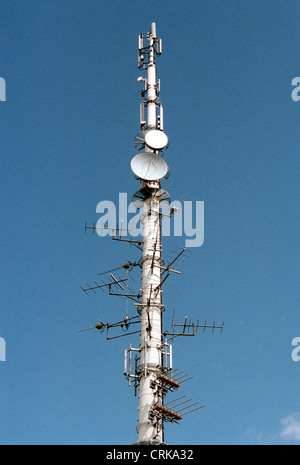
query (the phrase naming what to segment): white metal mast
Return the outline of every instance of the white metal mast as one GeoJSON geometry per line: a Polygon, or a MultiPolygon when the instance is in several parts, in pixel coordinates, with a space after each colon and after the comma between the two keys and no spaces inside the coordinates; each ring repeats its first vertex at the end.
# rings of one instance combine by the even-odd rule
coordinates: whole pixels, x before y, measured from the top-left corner
{"type": "MultiPolygon", "coordinates": [[[[141,324],[140,367],[139,423],[138,429],[139,443],[163,443],[163,421],[151,418],[151,411],[156,403],[163,403],[159,390],[152,389],[151,384],[156,378],[162,367],[162,312],[161,269],[161,236],[160,213],[160,200],[154,196],[160,188],[160,180],[149,181],[141,180],[142,189],[146,188],[148,194],[144,201],[143,226],[143,251],[142,284],[141,324]]],[[[157,110],[157,104],[158,88],[155,57],[156,30],[155,23],[152,23],[149,38],[149,50],[148,54],[149,60],[147,67],[147,79],[145,88],[146,94],[146,105],[147,120],[145,131],[159,129],[157,110]]],[[[155,153],[156,152],[145,144],[145,152],[155,153]]]]}
{"type": "MultiPolygon", "coordinates": [[[[124,231],[122,226],[112,231],[112,239],[130,243],[142,251],[142,257],[139,261],[129,262],[99,275],[107,275],[105,279],[81,289],[87,294],[108,288],[110,295],[128,298],[137,308],[138,314],[132,317],[126,315],[124,319],[112,324],[99,321],[95,326],[80,331],[95,329],[101,332],[107,330],[107,341],[128,335],[140,333],[140,346],[134,349],[131,345],[129,349],[125,350],[124,373],[130,384],[134,381],[135,395],[139,392],[138,444],[156,445],[164,443],[164,422],[177,423],[186,415],[202,408],[198,402],[191,404],[191,399],[183,401],[184,395],[165,404],[164,399],[169,392],[178,391],[181,384],[190,379],[183,372],[173,369],[171,340],[179,336],[195,336],[199,328],[213,330],[218,329],[223,330],[223,326],[213,325],[194,323],[186,317],[183,323],[176,324],[173,317],[171,332],[163,330],[162,315],[164,308],[162,301],[162,286],[171,273],[181,273],[172,266],[185,253],[184,248],[166,264],[162,259],[161,228],[161,202],[170,199],[169,194],[161,188],[161,180],[168,176],[169,168],[163,157],[164,150],[168,148],[169,139],[164,132],[163,119],[163,108],[158,95],[160,91],[160,80],[157,82],[156,56],[162,54],[162,41],[156,36],[156,25],[152,22],[150,33],[139,35],[139,68],[147,71],[147,78],[139,77],[138,81],[144,81],[144,87],[141,93],[143,99],[140,108],[140,121],[141,131],[136,137],[134,143],[138,153],[131,161],[131,168],[136,178],[140,180],[141,188],[133,197],[142,203],[143,240],[125,239],[122,235],[124,231]],[[142,282],[140,292],[135,293],[128,287],[128,274],[137,267],[142,268],[142,282]],[[116,278],[113,272],[126,269],[127,278],[116,278]],[[141,324],[141,330],[128,332],[131,325],[141,324]],[[123,334],[117,335],[113,332],[121,329],[123,334]],[[133,360],[133,353],[137,354],[133,360]]],[[[86,225],[85,230],[92,229],[94,233],[99,227],[86,225]]]]}

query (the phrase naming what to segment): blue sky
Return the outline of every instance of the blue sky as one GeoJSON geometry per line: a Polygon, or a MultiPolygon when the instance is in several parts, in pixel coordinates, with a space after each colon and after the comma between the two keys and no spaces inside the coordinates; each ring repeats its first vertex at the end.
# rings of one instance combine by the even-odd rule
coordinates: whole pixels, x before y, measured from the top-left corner
{"type": "MultiPolygon", "coordinates": [[[[0,336],[6,340],[7,362],[0,362],[0,444],[134,444],[136,437],[138,399],[130,391],[122,374],[124,349],[139,343],[135,336],[108,342],[97,332],[78,334],[76,330],[93,325],[99,319],[110,322],[119,321],[128,310],[124,301],[102,294],[87,297],[78,287],[97,278],[98,273],[140,256],[125,245],[84,232],[84,223],[97,221],[96,206],[102,200],[118,201],[119,192],[127,192],[129,197],[140,187],[130,171],[130,161],[134,154],[133,139],[139,131],[140,84],[135,81],[141,74],[137,67],[137,36],[156,21],[164,52],[157,64],[165,113],[165,130],[171,142],[166,157],[171,170],[171,193],[174,200],[188,194],[188,200],[205,202],[205,244],[192,252],[179,278],[171,278],[176,288],[165,286],[166,324],[176,307],[176,317],[225,322],[225,331],[174,341],[174,365],[195,377],[181,388],[183,393],[207,407],[185,418],[180,426],[166,425],[166,442],[170,444],[300,444],[299,392],[300,364],[292,360],[292,340],[300,335],[299,251],[300,247],[299,190],[300,146],[300,102],[293,102],[291,81],[299,75],[300,5],[295,1],[153,1],[148,4],[137,1],[53,0],[19,0],[14,2],[2,0],[0,22],[0,74],[7,82],[7,101],[1,104],[1,299],[0,336]]],[[[184,245],[184,238],[165,238],[164,250],[184,245]]]]}

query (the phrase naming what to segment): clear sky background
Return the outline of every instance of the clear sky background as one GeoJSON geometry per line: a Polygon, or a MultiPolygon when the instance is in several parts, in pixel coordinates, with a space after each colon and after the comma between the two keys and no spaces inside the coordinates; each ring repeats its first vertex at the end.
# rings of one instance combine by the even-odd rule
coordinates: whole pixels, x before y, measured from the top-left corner
{"type": "MultiPolygon", "coordinates": [[[[167,444],[300,444],[300,364],[291,360],[292,339],[300,336],[300,223],[299,219],[300,103],[292,101],[292,79],[300,75],[300,5],[298,1],[258,0],[157,1],[45,0],[2,0],[0,10],[0,74],[7,82],[7,102],[1,104],[1,299],[0,336],[6,339],[8,361],[0,363],[0,444],[133,444],[137,437],[138,402],[123,375],[123,350],[140,344],[135,336],[108,342],[97,331],[78,334],[76,330],[94,325],[97,321],[114,322],[126,316],[126,302],[101,293],[87,297],[78,287],[97,278],[97,274],[130,259],[137,260],[140,253],[123,244],[83,232],[85,223],[97,222],[96,205],[103,200],[118,202],[119,192],[127,192],[129,197],[140,188],[129,167],[135,152],[132,140],[139,131],[140,84],[135,80],[142,74],[137,67],[137,34],[149,31],[151,22],[155,20],[164,51],[157,64],[165,113],[165,130],[171,141],[166,157],[172,173],[169,179],[173,201],[188,194],[188,200],[205,202],[205,244],[194,251],[182,268],[182,275],[169,281],[178,287],[165,286],[166,324],[170,321],[175,306],[178,321],[186,315],[195,320],[225,322],[224,334],[205,334],[174,341],[174,365],[195,378],[182,386],[183,393],[207,407],[185,418],[180,425],[166,425],[167,444]]],[[[164,251],[183,246],[185,238],[165,238],[164,251]]]]}

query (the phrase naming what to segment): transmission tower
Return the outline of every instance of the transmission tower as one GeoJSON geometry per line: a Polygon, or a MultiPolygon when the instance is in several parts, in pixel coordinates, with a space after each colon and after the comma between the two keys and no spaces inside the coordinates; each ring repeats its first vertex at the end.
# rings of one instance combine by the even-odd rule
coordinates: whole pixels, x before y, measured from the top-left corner
{"type": "MultiPolygon", "coordinates": [[[[131,168],[140,185],[139,191],[134,194],[133,199],[143,211],[142,217],[143,233],[141,240],[134,239],[122,225],[111,231],[112,239],[129,243],[141,251],[141,258],[136,262],[130,260],[111,270],[101,274],[101,279],[81,289],[87,294],[108,288],[109,294],[129,299],[135,307],[135,315],[130,317],[126,315],[124,319],[115,323],[104,323],[100,320],[96,325],[81,331],[96,329],[101,332],[106,331],[107,340],[115,339],[127,335],[140,334],[140,345],[135,348],[131,346],[125,351],[124,364],[124,373],[130,385],[134,384],[135,394],[139,396],[138,444],[156,445],[164,444],[164,422],[177,423],[186,415],[202,408],[200,404],[182,395],[166,403],[167,393],[180,391],[180,386],[191,378],[186,373],[173,368],[172,341],[179,336],[195,336],[199,329],[223,330],[223,325],[193,322],[186,317],[180,324],[176,323],[174,314],[170,331],[164,330],[162,316],[165,310],[162,300],[162,290],[165,282],[171,274],[181,274],[176,268],[186,253],[185,249],[178,250],[166,261],[162,255],[162,236],[161,232],[163,217],[161,204],[170,200],[169,192],[163,189],[161,183],[169,176],[169,169],[164,157],[170,141],[164,131],[163,107],[159,97],[161,80],[157,80],[157,57],[162,54],[162,40],[157,37],[155,23],[152,23],[150,33],[140,34],[138,40],[138,67],[148,73],[145,78],[139,76],[138,81],[144,83],[141,93],[142,99],[140,106],[140,131],[133,141],[138,154],[131,160],[131,168]],[[134,293],[129,286],[129,277],[135,269],[141,270],[141,288],[134,293]],[[120,272],[127,274],[123,278],[114,275],[120,272]]],[[[97,225],[85,226],[85,230],[97,231],[97,225]]],[[[174,208],[169,211],[170,217],[174,212],[174,208]]]]}

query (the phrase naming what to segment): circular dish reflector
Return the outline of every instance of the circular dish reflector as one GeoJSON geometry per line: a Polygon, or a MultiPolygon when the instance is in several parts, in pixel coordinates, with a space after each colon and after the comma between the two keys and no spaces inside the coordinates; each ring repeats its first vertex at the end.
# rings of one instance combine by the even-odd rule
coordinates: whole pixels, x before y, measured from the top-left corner
{"type": "Polygon", "coordinates": [[[133,172],[138,178],[149,181],[154,181],[159,180],[165,177],[169,171],[168,166],[164,159],[157,155],[152,153],[142,152],[144,153],[140,153],[133,158],[131,162],[131,168],[133,172]]]}
{"type": "Polygon", "coordinates": [[[149,130],[145,135],[145,142],[147,146],[154,150],[162,150],[167,147],[167,146],[169,142],[168,136],[162,131],[158,130],[149,130]]]}

